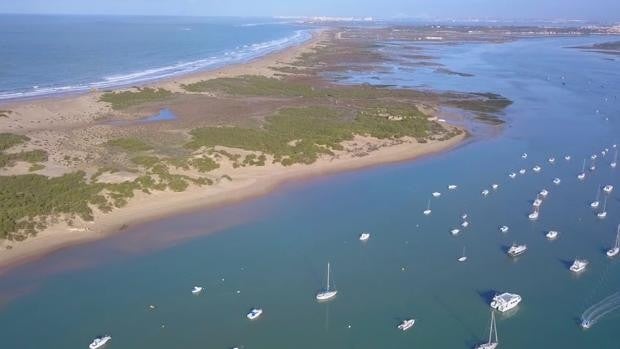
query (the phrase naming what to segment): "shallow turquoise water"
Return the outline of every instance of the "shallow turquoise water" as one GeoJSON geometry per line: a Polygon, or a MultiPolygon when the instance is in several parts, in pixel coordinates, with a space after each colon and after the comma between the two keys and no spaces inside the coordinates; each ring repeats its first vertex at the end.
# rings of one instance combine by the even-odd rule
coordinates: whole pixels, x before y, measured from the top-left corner
{"type": "MultiPolygon", "coordinates": [[[[493,137],[475,136],[469,143],[451,152],[415,161],[285,184],[280,190],[256,200],[216,210],[199,211],[131,228],[124,234],[81,247],[70,248],[18,269],[0,279],[0,293],[6,301],[0,309],[0,329],[4,348],[84,348],[96,334],[110,333],[113,338],[109,348],[334,348],[470,348],[486,337],[489,312],[488,300],[495,292],[510,291],[521,294],[525,300],[514,314],[497,319],[501,348],[615,348],[620,311],[606,316],[589,331],[580,330],[577,319],[584,309],[620,288],[620,259],[610,261],[603,253],[611,245],[620,216],[618,171],[609,169],[610,154],[582,184],[576,180],[582,159],[620,140],[620,63],[611,57],[564,48],[605,38],[524,40],[500,45],[477,44],[429,47],[442,54],[449,69],[476,75],[468,78],[419,70],[400,70],[378,75],[381,83],[467,91],[488,91],[502,94],[516,102],[507,110],[505,131],[493,137]],[[587,205],[594,197],[596,185],[608,183],[616,186],[608,201],[608,219],[598,220],[587,205]],[[323,286],[327,261],[332,263],[333,281],[340,294],[331,303],[317,304],[313,294],[323,286]],[[538,222],[527,221],[532,199],[544,187],[550,191],[538,222]],[[591,260],[588,270],[580,276],[571,275],[566,266],[577,256],[591,260]],[[526,243],[530,250],[517,260],[508,259],[503,251],[512,242],[526,243]],[[470,215],[471,224],[459,237],[449,235],[464,210],[470,215]],[[419,320],[413,329],[403,334],[394,327],[407,316],[419,320]],[[257,305],[266,310],[260,321],[248,322],[245,313],[257,305]],[[433,204],[430,217],[421,214],[432,191],[444,192],[433,204]],[[501,184],[498,191],[483,199],[479,192],[493,183],[501,184]],[[561,231],[558,241],[548,242],[543,235],[550,229],[561,231]],[[361,230],[373,233],[369,242],[363,245],[356,239],[361,230]],[[510,181],[507,173],[526,167],[529,173],[510,181]],[[464,264],[455,260],[465,245],[470,259],[464,264]],[[189,291],[197,284],[207,287],[203,294],[193,297],[189,291]],[[511,228],[507,234],[498,233],[498,226],[506,224],[511,228]],[[535,163],[544,167],[539,175],[530,170],[535,163]],[[447,184],[459,184],[457,191],[447,192],[447,184]],[[563,179],[559,187],[550,183],[555,176],[563,179]],[[153,312],[146,309],[150,303],[158,306],[153,312]],[[519,157],[524,151],[530,155],[526,161],[519,157]],[[564,154],[572,155],[572,161],[563,161],[564,154]],[[545,160],[555,155],[555,166],[545,160]]],[[[374,81],[372,72],[357,76],[355,81],[374,81]]]]}

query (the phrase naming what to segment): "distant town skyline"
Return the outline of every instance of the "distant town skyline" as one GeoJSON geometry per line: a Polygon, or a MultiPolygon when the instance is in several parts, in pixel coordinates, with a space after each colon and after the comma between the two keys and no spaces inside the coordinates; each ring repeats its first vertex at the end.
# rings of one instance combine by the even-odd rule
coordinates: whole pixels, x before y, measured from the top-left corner
{"type": "Polygon", "coordinates": [[[0,2],[0,13],[37,14],[96,14],[119,15],[160,15],[183,16],[239,16],[243,17],[304,16],[371,17],[385,19],[406,18],[429,19],[461,19],[536,20],[581,20],[615,22],[620,21],[620,1],[614,0],[569,1],[549,0],[522,0],[518,1],[506,0],[402,0],[362,1],[348,0],[318,0],[299,2],[287,0],[240,0],[234,1],[208,0],[21,0],[0,2]]]}

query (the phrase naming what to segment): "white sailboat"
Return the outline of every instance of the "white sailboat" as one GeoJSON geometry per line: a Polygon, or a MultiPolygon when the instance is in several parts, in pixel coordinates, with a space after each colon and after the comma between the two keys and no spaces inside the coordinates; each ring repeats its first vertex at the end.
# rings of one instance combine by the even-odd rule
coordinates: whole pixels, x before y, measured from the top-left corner
{"type": "Polygon", "coordinates": [[[92,349],[97,349],[102,347],[106,345],[107,342],[111,340],[111,336],[107,335],[99,337],[97,337],[89,344],[89,348],[92,349]]]}
{"type": "Polygon", "coordinates": [[[607,195],[604,200],[602,211],[600,211],[597,215],[598,218],[602,219],[606,218],[607,214],[606,208],[607,200],[607,195]]]}
{"type": "Polygon", "coordinates": [[[614,247],[607,251],[606,254],[609,257],[614,257],[620,253],[620,224],[619,224],[617,229],[617,233],[614,247]]]}
{"type": "Polygon", "coordinates": [[[465,247],[463,247],[463,251],[461,256],[457,259],[460,262],[465,262],[467,259],[467,257],[465,253],[465,247]]]}
{"type": "Polygon", "coordinates": [[[327,281],[325,290],[316,294],[316,300],[319,301],[327,301],[335,297],[338,292],[337,290],[330,290],[330,264],[328,261],[327,268],[327,281]]]}
{"type": "Polygon", "coordinates": [[[586,159],[583,160],[582,171],[578,174],[577,178],[580,180],[584,180],[586,175],[585,173],[586,159]]]}
{"type": "Polygon", "coordinates": [[[430,207],[431,205],[431,203],[430,198],[427,203],[427,208],[423,212],[424,215],[430,215],[432,211],[430,207]]]}
{"type": "Polygon", "coordinates": [[[616,168],[617,165],[618,151],[616,148],[614,158],[612,162],[610,163],[610,167],[612,168],[616,168]]]}
{"type": "Polygon", "coordinates": [[[476,349],[493,349],[497,348],[498,344],[499,344],[498,339],[495,316],[494,314],[494,310],[492,310],[491,313],[491,322],[489,331],[489,335],[488,342],[479,345],[474,348],[476,349]]]}

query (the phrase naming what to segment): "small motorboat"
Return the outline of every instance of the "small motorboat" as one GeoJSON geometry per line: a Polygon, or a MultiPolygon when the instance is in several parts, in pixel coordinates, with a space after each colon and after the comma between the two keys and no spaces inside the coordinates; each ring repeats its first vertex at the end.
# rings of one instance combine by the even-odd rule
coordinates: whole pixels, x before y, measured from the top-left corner
{"type": "Polygon", "coordinates": [[[500,232],[505,233],[509,231],[509,227],[505,225],[499,227],[500,232]]]}
{"type": "Polygon", "coordinates": [[[263,311],[263,310],[259,308],[255,308],[251,310],[246,316],[249,320],[255,320],[259,318],[262,315],[263,311]]]}
{"type": "Polygon", "coordinates": [[[603,191],[604,191],[608,194],[612,192],[614,188],[613,185],[608,185],[610,184],[603,186],[603,191]]]}
{"type": "Polygon", "coordinates": [[[433,192],[432,195],[434,197],[440,197],[441,195],[441,193],[439,192],[433,192]]]}
{"type": "Polygon", "coordinates": [[[458,186],[454,184],[450,184],[452,185],[448,185],[448,187],[446,187],[450,190],[454,190],[457,189],[458,186]]]}
{"type": "Polygon", "coordinates": [[[539,194],[541,197],[545,198],[547,197],[549,193],[548,190],[544,189],[540,191],[539,194]]]}
{"type": "Polygon", "coordinates": [[[469,226],[469,222],[467,221],[463,221],[461,225],[463,228],[467,228],[469,226]]]}
{"type": "Polygon", "coordinates": [[[550,240],[555,240],[557,238],[559,233],[557,231],[551,230],[546,234],[546,238],[550,240]]]}
{"type": "Polygon", "coordinates": [[[362,241],[367,241],[370,237],[370,233],[361,233],[359,237],[359,240],[362,241]]]}
{"type": "Polygon", "coordinates": [[[497,190],[499,187],[499,185],[497,184],[492,184],[491,187],[493,190],[497,190]]]}
{"type": "Polygon", "coordinates": [[[527,159],[528,155],[527,153],[523,153],[521,157],[523,158],[521,159],[527,159]]]}
{"type": "Polygon", "coordinates": [[[194,286],[194,287],[191,292],[193,293],[191,294],[198,294],[202,292],[203,291],[203,287],[198,286],[194,286]]]}
{"type": "Polygon", "coordinates": [[[92,349],[97,349],[102,347],[106,345],[108,341],[112,340],[111,339],[111,336],[107,335],[103,336],[97,337],[89,344],[89,348],[92,349]]]}
{"type": "Polygon", "coordinates": [[[460,229],[456,228],[455,228],[451,230],[451,234],[454,236],[459,234],[460,233],[460,229]]]}
{"type": "Polygon", "coordinates": [[[552,157],[548,159],[548,161],[550,164],[554,164],[555,163],[555,159],[556,158],[552,157]]]}
{"type": "Polygon", "coordinates": [[[488,189],[485,189],[480,193],[484,196],[488,196],[490,192],[489,191],[488,189]]]}
{"type": "Polygon", "coordinates": [[[571,160],[571,156],[569,155],[567,155],[563,158],[567,161],[570,161],[571,160]]]}
{"type": "Polygon", "coordinates": [[[517,174],[513,172],[512,171],[509,175],[510,178],[512,179],[516,178],[517,174]]]}
{"type": "Polygon", "coordinates": [[[561,179],[556,177],[556,178],[553,179],[553,183],[556,185],[559,185],[561,183],[561,179]]]}
{"type": "Polygon", "coordinates": [[[538,165],[537,165],[533,167],[532,170],[537,173],[541,171],[543,169],[538,165]]]}
{"type": "Polygon", "coordinates": [[[415,322],[415,319],[408,319],[406,320],[405,320],[400,324],[396,327],[399,329],[403,331],[405,331],[409,329],[414,326],[415,322]]]}
{"type": "Polygon", "coordinates": [[[526,169],[520,169],[519,172],[519,174],[524,175],[526,173],[526,169]]]}

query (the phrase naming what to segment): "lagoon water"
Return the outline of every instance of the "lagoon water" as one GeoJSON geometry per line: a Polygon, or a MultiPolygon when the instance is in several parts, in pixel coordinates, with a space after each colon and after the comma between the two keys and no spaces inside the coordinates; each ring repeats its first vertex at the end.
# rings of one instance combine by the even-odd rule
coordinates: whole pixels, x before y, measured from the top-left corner
{"type": "Polygon", "coordinates": [[[477,128],[471,141],[450,152],[419,160],[291,183],[266,196],[229,207],[190,213],[129,228],[125,233],[87,245],[70,248],[14,270],[0,278],[0,331],[3,348],[84,348],[95,335],[107,333],[113,336],[109,349],[218,348],[469,348],[486,339],[489,319],[489,299],[496,292],[510,291],[521,294],[525,300],[514,313],[497,317],[501,348],[617,348],[620,311],[610,314],[585,332],[578,327],[579,316],[587,307],[620,289],[620,258],[611,261],[603,252],[612,245],[620,218],[619,172],[608,167],[613,152],[597,162],[598,168],[581,183],[576,178],[583,159],[620,141],[620,62],[617,57],[585,52],[565,47],[608,40],[597,38],[532,39],[500,44],[476,44],[424,47],[440,56],[448,69],[475,75],[470,77],[434,73],[424,68],[396,67],[356,75],[351,81],[465,91],[496,92],[515,101],[506,112],[507,123],[500,133],[477,128]],[[599,220],[588,206],[599,184],[613,184],[617,189],[609,196],[607,220],[599,220]],[[327,261],[332,263],[333,284],[339,291],[335,300],[321,305],[314,300],[315,292],[323,287],[327,261]],[[527,220],[535,194],[545,187],[550,191],[537,222],[527,220]],[[512,242],[526,243],[529,251],[517,260],[506,257],[505,250],[512,242]],[[576,277],[567,268],[576,256],[591,261],[587,271],[576,277]],[[459,223],[463,211],[469,213],[471,225],[455,238],[448,232],[459,223]],[[404,334],[395,328],[402,319],[416,317],[416,326],[404,334]],[[244,316],[251,307],[263,307],[262,319],[250,323],[244,316]],[[432,200],[432,215],[421,215],[433,190],[444,194],[432,200]],[[558,240],[550,242],[543,236],[549,228],[560,231],[558,240]],[[479,193],[495,182],[501,187],[484,199],[479,193]],[[528,173],[511,181],[507,173],[526,167],[528,173]],[[356,239],[363,230],[373,233],[367,244],[356,239]],[[194,285],[204,285],[205,291],[196,297],[189,292],[194,285]],[[466,245],[468,262],[455,261],[466,245]],[[538,175],[530,170],[536,163],[544,168],[538,175]],[[447,192],[447,184],[459,184],[458,190],[447,192]],[[499,233],[498,226],[509,225],[509,233],[499,233]],[[551,182],[554,176],[563,179],[558,187],[551,182]],[[551,155],[557,159],[553,166],[546,161],[551,155]],[[523,152],[530,154],[526,161],[519,157],[523,152]]]}
{"type": "Polygon", "coordinates": [[[54,16],[32,15],[0,15],[0,96],[0,100],[32,97],[133,85],[149,81],[245,61],[304,41],[310,38],[309,28],[289,22],[261,19],[122,16],[54,16]]]}

